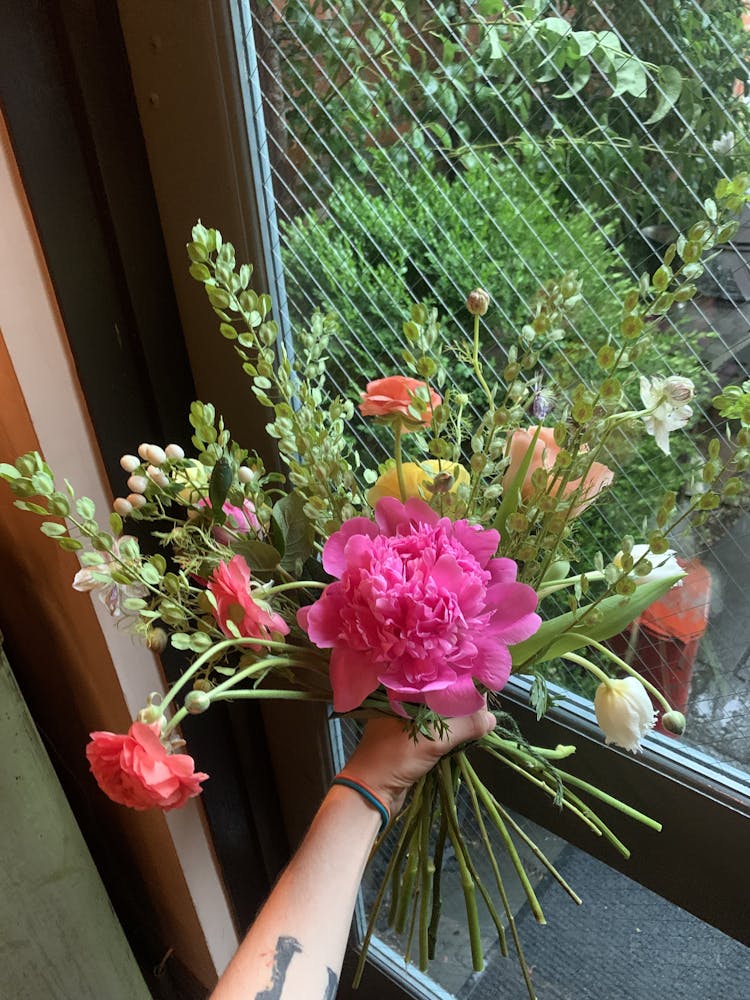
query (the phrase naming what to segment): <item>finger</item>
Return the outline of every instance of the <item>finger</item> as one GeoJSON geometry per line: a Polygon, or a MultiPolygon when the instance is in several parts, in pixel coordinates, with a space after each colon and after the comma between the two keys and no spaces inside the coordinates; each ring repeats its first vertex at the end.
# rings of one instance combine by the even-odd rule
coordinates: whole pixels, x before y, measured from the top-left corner
{"type": "Polygon", "coordinates": [[[472,715],[456,718],[449,720],[449,734],[444,742],[445,752],[464,742],[480,739],[495,728],[496,722],[495,716],[489,710],[480,710],[472,715]]]}

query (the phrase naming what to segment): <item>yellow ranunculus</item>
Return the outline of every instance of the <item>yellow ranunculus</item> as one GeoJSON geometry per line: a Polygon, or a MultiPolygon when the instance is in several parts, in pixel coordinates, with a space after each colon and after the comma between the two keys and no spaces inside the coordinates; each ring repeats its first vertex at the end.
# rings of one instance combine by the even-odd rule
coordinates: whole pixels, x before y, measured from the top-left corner
{"type": "MultiPolygon", "coordinates": [[[[427,487],[433,483],[437,475],[441,473],[452,476],[457,468],[459,473],[450,488],[450,492],[456,492],[459,485],[468,485],[470,481],[469,473],[461,466],[447,461],[427,460],[421,463],[404,462],[402,468],[406,495],[406,499],[413,497],[429,499],[432,493],[427,487]]],[[[395,464],[384,472],[366,494],[368,502],[373,508],[378,500],[386,496],[401,498],[395,464]]]]}
{"type": "Polygon", "coordinates": [[[175,470],[173,476],[177,482],[185,483],[184,487],[177,495],[187,504],[195,504],[204,496],[208,495],[208,486],[210,475],[210,470],[200,462],[194,461],[191,465],[175,470]]]}

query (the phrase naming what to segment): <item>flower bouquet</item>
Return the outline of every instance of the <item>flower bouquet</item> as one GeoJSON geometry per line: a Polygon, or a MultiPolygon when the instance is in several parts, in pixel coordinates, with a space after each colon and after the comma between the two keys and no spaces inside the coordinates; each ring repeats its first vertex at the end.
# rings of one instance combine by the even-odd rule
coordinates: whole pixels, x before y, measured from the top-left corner
{"type": "Polygon", "coordinates": [[[705,254],[732,236],[749,178],[721,182],[700,221],[668,248],[662,265],[623,296],[621,328],[595,349],[601,379],[556,400],[540,379],[539,343],[551,343],[582,296],[573,273],[541,289],[516,344],[509,347],[500,374],[486,372],[480,353],[482,327],[491,299],[475,289],[465,303],[474,329],[451,347],[455,360],[473,375],[473,393],[462,392],[449,379],[436,310],[416,304],[404,326],[406,371],[368,382],[358,403],[331,391],[325,379],[326,344],[337,331],[335,318],[317,312],[296,339],[294,354],[280,341],[269,297],[250,288],[251,270],[218,231],[196,224],[187,248],[192,277],[202,283],[223,337],[232,341],[257,398],[271,412],[266,431],[275,440],[287,474],[267,470],[257,455],[237,444],[212,405],[195,401],[190,410],[192,454],[179,445],[142,444],[122,461],[128,495],[117,499],[107,525],[98,522],[92,501],[56,484],[53,472],[36,452],[0,469],[21,507],[45,518],[40,530],[82,561],[72,586],[97,593],[114,617],[159,652],[168,644],[187,653],[188,666],[166,694],[152,693],[127,734],[93,732],[87,753],[94,776],[107,796],[134,809],[181,807],[206,781],[180,739],[180,722],[226,699],[288,699],[326,702],[340,716],[396,715],[414,735],[442,733],[453,718],[489,705],[496,711],[497,729],[473,745],[461,747],[422,779],[380,840],[392,845],[362,953],[388,891],[390,922],[409,935],[406,950],[424,970],[435,953],[443,862],[452,852],[460,872],[474,969],[483,967],[477,907],[486,906],[504,952],[509,927],[530,995],[535,995],[490,834],[496,830],[538,920],[545,919],[515,845],[525,842],[574,900],[578,898],[476,772],[476,757],[483,754],[512,770],[623,853],[628,851],[591,806],[597,799],[658,830],[659,825],[562,766],[576,748],[532,746],[497,696],[513,674],[530,677],[530,700],[540,718],[552,702],[546,682],[556,659],[592,674],[599,681],[593,706],[607,742],[635,751],[655,720],[654,698],[666,730],[679,735],[686,723],[659,692],[606,644],[683,575],[669,546],[673,530],[693,513],[700,518],[742,487],[736,473],[749,467],[750,397],[745,387],[730,387],[716,400],[723,417],[740,421],[738,433],[711,442],[691,499],[661,496],[645,544],[626,536],[614,558],[570,570],[577,557],[576,528],[590,506],[614,486],[606,451],[613,434],[641,425],[668,452],[670,434],[690,418],[693,383],[676,375],[640,374],[635,365],[653,319],[692,297],[705,254]],[[375,421],[392,443],[392,456],[377,469],[363,464],[348,430],[362,419],[375,421]],[[459,789],[474,816],[495,883],[486,886],[458,819],[459,789]],[[152,525],[143,542],[124,532],[125,521],[152,525]],[[641,405],[626,402],[634,386],[641,405]]]}

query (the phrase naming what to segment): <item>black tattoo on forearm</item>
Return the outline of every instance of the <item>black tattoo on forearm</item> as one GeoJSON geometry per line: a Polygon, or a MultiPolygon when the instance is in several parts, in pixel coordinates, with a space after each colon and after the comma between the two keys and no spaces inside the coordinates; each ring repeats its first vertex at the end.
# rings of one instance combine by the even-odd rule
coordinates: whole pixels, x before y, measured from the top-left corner
{"type": "Polygon", "coordinates": [[[288,969],[294,955],[302,951],[301,944],[292,936],[283,936],[278,938],[274,955],[270,986],[265,990],[257,994],[255,1000],[281,1000],[284,985],[288,969]]]}
{"type": "Polygon", "coordinates": [[[335,1000],[338,983],[338,976],[329,968],[327,968],[328,976],[328,982],[323,999],[324,1000],[335,1000]]]}

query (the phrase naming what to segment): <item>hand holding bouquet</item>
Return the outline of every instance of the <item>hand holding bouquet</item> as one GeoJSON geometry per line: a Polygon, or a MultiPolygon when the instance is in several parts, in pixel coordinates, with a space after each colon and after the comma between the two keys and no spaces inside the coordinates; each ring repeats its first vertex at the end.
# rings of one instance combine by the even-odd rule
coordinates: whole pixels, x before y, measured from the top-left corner
{"type": "MultiPolygon", "coordinates": [[[[736,474],[748,468],[750,392],[730,386],[717,401],[723,415],[741,422],[730,450],[712,441],[701,472],[702,488],[685,504],[672,492],[660,498],[645,545],[625,536],[618,554],[575,569],[577,524],[604,492],[617,487],[607,461],[612,436],[640,423],[662,449],[691,416],[692,381],[676,375],[638,372],[636,362],[651,320],[693,296],[703,254],[730,238],[736,223],[719,212],[735,213],[744,200],[748,177],[721,183],[705,217],[668,249],[662,265],[625,294],[620,331],[595,348],[602,379],[557,399],[540,376],[539,344],[548,330],[561,326],[581,298],[576,275],[566,275],[539,291],[532,317],[504,358],[500,377],[485,370],[480,353],[482,323],[491,299],[482,289],[467,296],[473,332],[452,346],[456,364],[473,375],[470,392],[449,379],[436,310],[418,304],[404,325],[406,371],[369,381],[356,402],[330,391],[325,372],[326,344],[337,331],[335,318],[316,313],[292,350],[280,340],[268,297],[251,289],[249,265],[236,266],[233,246],[199,223],[188,246],[191,276],[203,284],[223,336],[233,342],[256,397],[272,414],[265,430],[276,442],[287,475],[272,472],[234,440],[211,404],[192,404],[192,457],[179,445],[143,444],[121,460],[128,487],[103,527],[90,500],[56,484],[53,472],[35,452],[0,468],[20,506],[44,517],[42,530],[64,549],[79,552],[82,566],[72,585],[100,596],[113,616],[160,652],[169,643],[193,658],[167,694],[152,693],[127,734],[93,733],[87,752],[95,778],[111,799],[137,809],[181,807],[209,776],[197,770],[178,732],[183,718],[232,699],[314,700],[332,704],[334,713],[362,718],[396,715],[414,735],[444,733],[451,717],[470,715],[489,703],[497,718],[495,730],[443,759],[419,781],[387,829],[391,853],[369,929],[390,889],[389,916],[424,970],[435,953],[443,860],[452,851],[460,870],[474,969],[483,968],[477,906],[486,905],[505,950],[504,912],[532,998],[533,989],[489,833],[497,830],[538,920],[544,917],[515,845],[529,838],[477,775],[475,754],[487,753],[627,854],[625,847],[589,805],[593,797],[658,830],[657,824],[560,765],[576,748],[531,746],[496,697],[513,673],[531,677],[531,700],[540,718],[551,702],[545,678],[557,658],[595,675],[599,684],[593,706],[607,741],[635,751],[654,722],[653,696],[666,729],[679,735],[685,722],[659,692],[605,644],[683,576],[669,546],[672,531],[693,513],[700,518],[742,487],[736,474]],[[391,437],[391,454],[379,468],[366,467],[349,433],[363,417],[391,437]],[[465,795],[490,861],[495,886],[485,885],[462,831],[456,801],[465,795]],[[152,525],[147,544],[124,532],[124,519],[152,525]]],[[[573,899],[579,899],[535,846],[536,853],[573,899]]]]}

